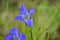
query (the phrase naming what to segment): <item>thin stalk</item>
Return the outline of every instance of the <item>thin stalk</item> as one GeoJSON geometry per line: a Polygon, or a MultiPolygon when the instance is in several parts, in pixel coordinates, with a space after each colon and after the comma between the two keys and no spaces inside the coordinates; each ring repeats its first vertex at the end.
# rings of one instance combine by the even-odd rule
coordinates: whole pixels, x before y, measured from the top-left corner
{"type": "Polygon", "coordinates": [[[47,35],[47,40],[49,40],[49,31],[47,35]]]}
{"type": "Polygon", "coordinates": [[[30,30],[31,40],[33,40],[32,29],[30,30]]]}
{"type": "Polygon", "coordinates": [[[25,22],[26,28],[30,33],[31,40],[33,40],[32,29],[33,28],[28,27],[26,23],[25,22]]]}
{"type": "Polygon", "coordinates": [[[8,11],[9,1],[10,0],[7,0],[6,5],[6,11],[8,11]]]}

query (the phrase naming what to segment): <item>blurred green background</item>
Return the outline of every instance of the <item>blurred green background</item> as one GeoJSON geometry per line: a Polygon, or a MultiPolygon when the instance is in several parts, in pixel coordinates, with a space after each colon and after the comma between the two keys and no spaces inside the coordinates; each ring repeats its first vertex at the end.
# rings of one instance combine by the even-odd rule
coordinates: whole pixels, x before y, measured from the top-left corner
{"type": "Polygon", "coordinates": [[[23,33],[27,36],[27,40],[32,40],[33,37],[33,40],[60,40],[60,0],[0,0],[0,40],[5,40],[5,35],[6,37],[7,33],[8,35],[11,29],[16,27],[19,28],[19,33],[23,33]],[[33,25],[32,29],[25,25],[25,23],[17,20],[14,20],[14,18],[18,15],[20,15],[19,11],[19,7],[23,4],[25,4],[26,5],[28,10],[32,9],[30,8],[35,8],[36,11],[35,14],[34,14],[30,16],[34,18],[34,27],[33,25]],[[31,37],[30,29],[31,29],[32,35],[31,37]]]}

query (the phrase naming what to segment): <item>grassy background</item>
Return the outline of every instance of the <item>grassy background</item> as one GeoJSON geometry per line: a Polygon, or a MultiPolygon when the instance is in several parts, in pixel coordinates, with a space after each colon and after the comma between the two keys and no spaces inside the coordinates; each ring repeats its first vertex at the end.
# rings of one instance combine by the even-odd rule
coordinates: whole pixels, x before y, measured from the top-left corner
{"type": "Polygon", "coordinates": [[[0,0],[0,40],[5,40],[6,33],[7,35],[11,29],[16,27],[19,28],[19,33],[23,33],[27,36],[27,40],[32,40],[30,30],[31,29],[33,40],[60,40],[60,0],[0,0]],[[24,4],[26,5],[28,10],[32,9],[30,8],[35,8],[36,11],[35,14],[34,14],[30,16],[34,18],[34,26],[31,28],[29,28],[29,27],[24,24],[26,23],[19,21],[13,19],[18,15],[20,15],[19,10],[20,5],[21,5],[24,4]]]}

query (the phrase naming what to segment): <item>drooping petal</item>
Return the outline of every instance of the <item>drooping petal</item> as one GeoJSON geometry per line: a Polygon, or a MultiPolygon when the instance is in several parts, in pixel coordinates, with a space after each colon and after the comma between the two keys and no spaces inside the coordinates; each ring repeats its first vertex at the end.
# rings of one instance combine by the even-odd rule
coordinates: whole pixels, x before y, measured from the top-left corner
{"type": "Polygon", "coordinates": [[[17,35],[18,35],[18,28],[13,28],[12,30],[11,28],[10,34],[17,35]]]}
{"type": "Polygon", "coordinates": [[[20,12],[21,15],[26,15],[26,14],[28,11],[25,5],[21,5],[20,10],[19,8],[20,12]]]}
{"type": "Polygon", "coordinates": [[[7,35],[5,39],[6,40],[13,40],[13,36],[11,35],[7,35]]]}
{"type": "Polygon", "coordinates": [[[31,9],[29,13],[32,14],[36,13],[35,12],[35,9],[31,9]]]}
{"type": "Polygon", "coordinates": [[[33,19],[30,19],[25,21],[28,26],[31,27],[32,27],[34,23],[33,19]]]}
{"type": "Polygon", "coordinates": [[[19,16],[16,16],[15,20],[19,20],[24,21],[24,19],[25,19],[23,15],[19,16]]]}
{"type": "Polygon", "coordinates": [[[21,33],[20,32],[18,39],[19,40],[26,40],[26,35],[21,33]]]}

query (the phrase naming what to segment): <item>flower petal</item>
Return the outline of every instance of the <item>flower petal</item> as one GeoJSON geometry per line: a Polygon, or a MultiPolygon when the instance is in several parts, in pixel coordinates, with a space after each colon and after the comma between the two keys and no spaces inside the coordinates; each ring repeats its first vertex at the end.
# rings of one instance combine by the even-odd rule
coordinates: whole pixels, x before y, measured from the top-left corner
{"type": "Polygon", "coordinates": [[[28,26],[31,27],[32,27],[34,23],[33,20],[34,19],[30,19],[25,21],[28,26]]]}
{"type": "Polygon", "coordinates": [[[22,15],[26,15],[26,14],[28,11],[25,5],[21,5],[20,10],[20,14],[22,15]]]}
{"type": "Polygon", "coordinates": [[[36,13],[35,12],[35,9],[32,8],[29,13],[32,14],[36,13]]]}
{"type": "Polygon", "coordinates": [[[24,21],[24,19],[25,19],[23,15],[19,16],[16,16],[15,20],[19,20],[24,21]]]}
{"type": "Polygon", "coordinates": [[[10,33],[14,35],[18,35],[18,28],[15,28],[11,29],[10,33]]]}
{"type": "Polygon", "coordinates": [[[11,35],[7,35],[5,39],[6,40],[13,40],[13,36],[11,35]]]}
{"type": "Polygon", "coordinates": [[[20,32],[18,40],[26,40],[26,35],[21,33],[20,32]]]}

